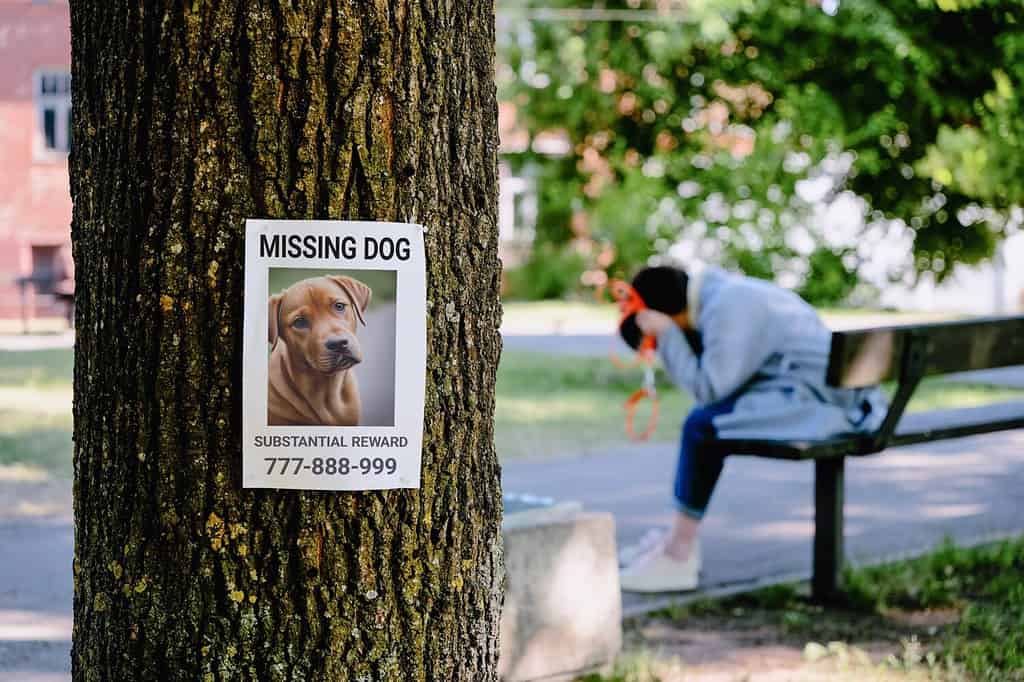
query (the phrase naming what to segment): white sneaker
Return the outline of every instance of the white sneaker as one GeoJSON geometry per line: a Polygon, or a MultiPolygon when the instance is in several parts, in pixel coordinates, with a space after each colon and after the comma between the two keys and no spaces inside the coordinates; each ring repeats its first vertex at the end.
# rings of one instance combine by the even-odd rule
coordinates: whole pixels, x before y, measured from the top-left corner
{"type": "Polygon", "coordinates": [[[620,569],[625,569],[651,552],[657,547],[663,544],[669,533],[669,529],[659,527],[649,529],[640,539],[637,543],[625,547],[620,550],[618,556],[620,569]]]}
{"type": "Polygon", "coordinates": [[[621,590],[632,592],[649,593],[685,591],[695,590],[699,583],[699,574],[702,561],[699,541],[694,544],[687,561],[678,561],[659,551],[655,556],[639,560],[635,565],[623,570],[620,576],[621,590]]]}

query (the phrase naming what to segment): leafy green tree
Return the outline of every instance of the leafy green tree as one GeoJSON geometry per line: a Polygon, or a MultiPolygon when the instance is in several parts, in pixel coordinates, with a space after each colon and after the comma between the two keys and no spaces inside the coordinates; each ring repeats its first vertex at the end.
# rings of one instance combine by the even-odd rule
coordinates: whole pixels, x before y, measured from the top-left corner
{"type": "Polygon", "coordinates": [[[828,300],[857,280],[859,253],[820,229],[796,245],[792,234],[807,231],[813,207],[800,183],[826,187],[825,198],[849,191],[861,198],[866,223],[901,218],[914,233],[913,270],[946,275],[957,262],[976,262],[989,256],[1005,227],[1005,213],[1020,201],[1020,152],[1024,139],[1019,90],[1024,78],[1021,31],[1024,9],[1018,2],[902,0],[842,2],[743,0],[691,3],[606,2],[608,16],[531,14],[531,10],[507,11],[500,49],[507,66],[498,72],[501,95],[517,105],[519,117],[532,135],[558,130],[569,140],[569,155],[553,159],[530,149],[521,158],[541,166],[538,239],[591,255],[591,263],[614,273],[629,270],[683,238],[704,254],[763,277],[789,270],[808,278],[822,275],[841,288],[804,286],[804,291],[829,291],[828,300]],[[597,262],[611,244],[614,257],[597,262]]]}

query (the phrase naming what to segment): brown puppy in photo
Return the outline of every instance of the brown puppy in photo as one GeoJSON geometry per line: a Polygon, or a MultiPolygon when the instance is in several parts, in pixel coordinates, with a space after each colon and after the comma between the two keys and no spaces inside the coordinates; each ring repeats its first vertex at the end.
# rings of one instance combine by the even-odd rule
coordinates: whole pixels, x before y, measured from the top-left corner
{"type": "Polygon", "coordinates": [[[352,368],[363,360],[363,354],[356,335],[358,323],[365,325],[363,314],[370,301],[372,291],[366,284],[348,276],[330,275],[303,280],[270,297],[268,303],[269,332],[268,340],[272,348],[269,362],[268,385],[268,425],[355,426],[360,423],[361,405],[358,384],[352,368]]]}

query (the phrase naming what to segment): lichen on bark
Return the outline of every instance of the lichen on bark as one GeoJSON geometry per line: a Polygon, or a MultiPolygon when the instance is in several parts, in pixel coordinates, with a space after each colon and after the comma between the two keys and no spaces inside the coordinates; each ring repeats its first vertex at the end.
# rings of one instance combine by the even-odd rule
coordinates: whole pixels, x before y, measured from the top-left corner
{"type": "Polygon", "coordinates": [[[74,150],[71,158],[77,319],[75,366],[75,618],[72,660],[75,680],[492,680],[495,676],[501,577],[500,493],[493,439],[494,379],[500,347],[496,229],[496,108],[493,81],[493,5],[489,2],[196,0],[184,3],[72,0],[74,150]],[[245,217],[414,220],[428,227],[428,367],[421,490],[352,493],[245,491],[240,488],[242,258],[245,217]]]}

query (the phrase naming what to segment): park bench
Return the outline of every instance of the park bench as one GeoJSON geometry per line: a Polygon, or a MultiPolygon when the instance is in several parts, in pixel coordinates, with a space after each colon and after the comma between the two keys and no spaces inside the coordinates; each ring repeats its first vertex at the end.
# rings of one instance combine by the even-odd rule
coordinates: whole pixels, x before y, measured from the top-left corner
{"type": "Polygon", "coordinates": [[[66,320],[69,327],[73,327],[74,311],[74,269],[69,245],[42,243],[29,245],[27,260],[31,265],[31,270],[15,278],[15,284],[19,289],[23,332],[28,333],[29,303],[29,292],[42,303],[56,303],[63,306],[66,320]]]}
{"type": "Polygon", "coordinates": [[[1024,427],[1024,402],[1010,402],[982,407],[938,410],[904,416],[905,408],[924,377],[1024,365],[1024,317],[971,319],[958,321],[833,332],[827,374],[827,385],[839,388],[861,388],[895,380],[896,388],[883,423],[875,433],[838,436],[824,441],[718,440],[715,446],[720,454],[757,456],[790,460],[815,460],[815,529],[813,549],[812,596],[817,601],[835,601],[841,597],[840,574],[844,558],[844,458],[877,454],[888,448],[943,440],[1024,427]]]}

